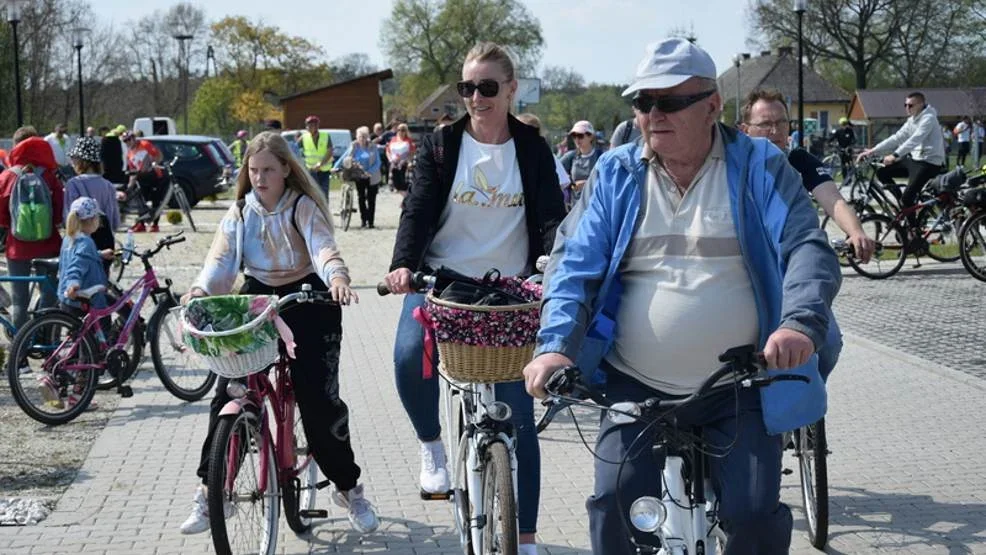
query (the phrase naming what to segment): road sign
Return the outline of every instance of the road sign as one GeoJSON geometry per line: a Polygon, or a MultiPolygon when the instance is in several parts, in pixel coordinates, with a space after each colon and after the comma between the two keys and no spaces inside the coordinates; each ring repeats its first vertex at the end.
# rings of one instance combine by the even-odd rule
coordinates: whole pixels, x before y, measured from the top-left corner
{"type": "Polygon", "coordinates": [[[541,82],[539,78],[519,78],[516,100],[517,103],[523,105],[537,104],[540,100],[541,82]]]}

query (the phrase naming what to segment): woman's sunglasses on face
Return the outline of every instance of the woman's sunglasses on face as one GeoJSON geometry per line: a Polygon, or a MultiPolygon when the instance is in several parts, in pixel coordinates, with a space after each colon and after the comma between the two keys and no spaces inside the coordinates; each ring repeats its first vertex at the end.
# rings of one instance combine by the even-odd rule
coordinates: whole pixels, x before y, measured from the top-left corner
{"type": "Polygon", "coordinates": [[[638,92],[632,100],[633,107],[643,113],[648,113],[656,107],[659,112],[666,113],[672,113],[680,111],[716,93],[714,89],[691,95],[672,95],[656,96],[644,94],[638,92]]]}
{"type": "Polygon", "coordinates": [[[591,136],[591,134],[585,133],[571,133],[571,136],[575,139],[579,140],[583,138],[591,136]]]}
{"type": "Polygon", "coordinates": [[[466,98],[472,97],[475,91],[479,91],[480,95],[487,98],[491,98],[497,96],[500,90],[500,82],[493,79],[484,79],[476,83],[469,81],[461,81],[456,84],[457,91],[461,97],[466,98]]]}

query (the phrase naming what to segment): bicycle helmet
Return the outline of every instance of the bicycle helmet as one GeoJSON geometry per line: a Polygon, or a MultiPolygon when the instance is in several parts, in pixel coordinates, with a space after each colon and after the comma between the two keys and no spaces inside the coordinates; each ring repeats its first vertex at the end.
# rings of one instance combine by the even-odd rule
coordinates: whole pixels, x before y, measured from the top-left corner
{"type": "Polygon", "coordinates": [[[246,138],[248,134],[249,133],[245,130],[238,130],[236,134],[236,138],[246,138]]]}
{"type": "Polygon", "coordinates": [[[842,125],[846,125],[844,124],[849,123],[849,119],[846,117],[841,117],[839,120],[839,124],[842,125]]]}
{"type": "Polygon", "coordinates": [[[131,131],[127,130],[129,131],[125,131],[120,134],[120,140],[125,142],[135,137],[134,136],[134,135],[131,131]]]}
{"type": "Polygon", "coordinates": [[[310,123],[314,123],[318,124],[320,121],[319,117],[315,115],[310,115],[305,118],[305,124],[307,125],[310,123]]]}

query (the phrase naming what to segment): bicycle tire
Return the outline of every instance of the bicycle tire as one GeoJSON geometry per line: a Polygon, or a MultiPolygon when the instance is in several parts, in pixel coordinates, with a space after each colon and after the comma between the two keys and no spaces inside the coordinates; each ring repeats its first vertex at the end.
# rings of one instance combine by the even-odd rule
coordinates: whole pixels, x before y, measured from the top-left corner
{"type": "Polygon", "coordinates": [[[963,265],[969,274],[976,279],[986,283],[986,210],[982,210],[964,222],[959,235],[960,258],[963,265]]]}
{"type": "Polygon", "coordinates": [[[512,555],[517,554],[519,541],[517,515],[517,506],[515,497],[510,457],[506,445],[498,440],[486,447],[483,476],[484,512],[487,524],[483,527],[483,540],[482,553],[512,555]]]}
{"type": "Polygon", "coordinates": [[[447,392],[453,396],[448,406],[450,412],[448,426],[449,434],[453,434],[458,440],[450,442],[453,470],[449,480],[452,491],[453,514],[457,531],[462,549],[464,555],[474,555],[474,549],[471,526],[472,518],[472,501],[468,489],[468,480],[466,476],[468,467],[467,462],[470,446],[465,424],[461,395],[448,388],[447,392]]]}
{"type": "MultiPolygon", "coordinates": [[[[830,245],[832,240],[841,239],[847,239],[847,235],[839,229],[835,225],[830,216],[826,215],[820,222],[820,227],[828,236],[830,245]],[[830,224],[832,228],[830,229],[830,224]]],[[[843,267],[849,267],[850,265],[846,256],[841,254],[838,257],[839,264],[843,267]]]]}
{"type": "Polygon", "coordinates": [[[868,263],[864,263],[853,256],[848,257],[849,264],[858,274],[871,279],[883,279],[893,276],[903,267],[907,254],[906,247],[908,243],[907,234],[895,221],[883,214],[869,214],[862,217],[860,221],[866,235],[876,242],[876,250],[868,263]]]}
{"type": "Polygon", "coordinates": [[[802,499],[803,500],[809,538],[813,546],[819,550],[823,549],[827,542],[829,519],[829,509],[827,467],[827,445],[824,418],[815,423],[795,431],[795,437],[800,474],[802,499]]]}
{"type": "Polygon", "coordinates": [[[349,230],[353,212],[354,211],[353,206],[352,191],[348,185],[344,185],[341,204],[342,205],[341,212],[341,216],[344,232],[349,230]]]}
{"type": "MultiPolygon", "coordinates": [[[[106,370],[98,379],[97,390],[109,390],[129,381],[137,372],[139,366],[142,361],[145,340],[143,319],[139,318],[135,323],[125,347],[129,358],[128,364],[121,375],[113,376],[106,370]]],[[[113,320],[109,336],[109,343],[114,344],[122,327],[130,315],[130,307],[122,307],[120,311],[110,316],[113,320]]]]}
{"type": "Polygon", "coordinates": [[[193,232],[198,232],[191,213],[191,206],[183,189],[178,184],[175,194],[179,207],[188,221],[188,223],[193,232]]]}
{"type": "Polygon", "coordinates": [[[177,185],[172,179],[165,189],[165,193],[158,204],[156,209],[151,209],[151,216],[148,220],[148,224],[149,224],[160,219],[165,210],[173,208],[171,206],[172,199],[174,195],[174,190],[177,185]]]}
{"type": "Polygon", "coordinates": [[[294,427],[296,466],[300,463],[304,465],[297,477],[284,483],[282,489],[282,502],[285,519],[289,527],[295,534],[301,535],[310,532],[312,522],[311,518],[300,516],[300,510],[314,510],[317,491],[316,486],[318,479],[318,468],[316,462],[309,455],[309,450],[299,411],[295,405],[295,414],[294,427]]]}
{"type": "Polygon", "coordinates": [[[220,417],[210,450],[209,467],[207,481],[209,516],[213,545],[218,555],[230,555],[234,553],[258,553],[264,555],[273,555],[276,549],[279,514],[280,507],[276,463],[269,436],[264,438],[257,415],[249,409],[236,414],[220,417]],[[253,514],[263,519],[263,523],[246,523],[240,527],[240,521],[253,514]],[[259,484],[265,463],[267,474],[267,491],[260,491],[259,484]],[[236,475],[233,479],[233,491],[227,491],[227,469],[233,470],[236,475]],[[262,532],[257,539],[247,537],[248,533],[256,531],[262,527],[262,532]],[[241,487],[237,487],[236,480],[241,477],[247,482],[241,487]],[[255,454],[250,464],[244,464],[247,456],[255,454]],[[227,518],[226,502],[233,505],[227,518]],[[265,450],[260,447],[266,441],[268,446],[265,450]],[[236,460],[232,460],[231,454],[236,454],[236,460]],[[234,520],[230,527],[228,520],[234,520]]]}
{"type": "Polygon", "coordinates": [[[184,364],[185,368],[178,371],[188,375],[188,381],[179,382],[175,374],[176,369],[169,369],[164,358],[173,352],[182,355],[191,355],[178,332],[180,322],[170,310],[179,305],[173,295],[168,295],[157,306],[148,325],[148,338],[150,342],[152,359],[155,371],[167,391],[176,397],[185,401],[193,402],[202,399],[212,388],[217,378],[215,374],[199,365],[184,364]],[[161,342],[162,338],[168,340],[171,351],[166,352],[161,342]]]}
{"type": "Polygon", "coordinates": [[[960,259],[958,244],[958,227],[950,217],[939,223],[934,230],[923,230],[926,226],[936,223],[941,213],[941,205],[930,205],[925,207],[918,212],[918,220],[922,230],[922,235],[928,240],[928,257],[940,262],[954,262],[960,259]]]}
{"type": "MultiPolygon", "coordinates": [[[[38,389],[36,376],[51,373],[43,367],[48,360],[46,352],[56,347],[54,343],[62,335],[52,336],[53,326],[64,326],[66,333],[75,336],[74,341],[81,341],[76,361],[86,364],[95,364],[98,349],[92,337],[78,335],[83,323],[77,318],[65,312],[57,311],[41,315],[29,321],[18,330],[11,345],[7,362],[8,380],[12,395],[20,408],[31,418],[46,425],[55,426],[70,422],[87,410],[96,391],[98,372],[93,370],[78,371],[52,378],[58,386],[57,391],[67,397],[69,388],[78,396],[74,405],[58,399],[62,406],[53,408],[64,408],[68,404],[67,410],[56,413],[43,410],[30,400],[25,384],[30,382],[34,392],[38,389]],[[21,375],[19,360],[35,360],[40,362],[39,370],[21,375]],[[36,341],[37,335],[48,335],[47,342],[39,345],[36,341]]],[[[42,396],[42,404],[46,404],[42,396]]]]}

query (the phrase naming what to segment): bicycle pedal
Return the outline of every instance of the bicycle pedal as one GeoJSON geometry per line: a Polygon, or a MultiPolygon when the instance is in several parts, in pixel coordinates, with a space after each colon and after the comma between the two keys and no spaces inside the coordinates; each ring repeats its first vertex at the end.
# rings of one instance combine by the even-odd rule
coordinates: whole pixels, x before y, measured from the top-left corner
{"type": "Polygon", "coordinates": [[[328,518],[328,511],[323,509],[317,509],[313,510],[298,510],[298,516],[302,518],[311,518],[324,519],[328,518]]]}
{"type": "Polygon", "coordinates": [[[782,471],[782,474],[785,475],[789,475],[793,474],[793,470],[788,468],[784,468],[782,471]]]}
{"type": "Polygon", "coordinates": [[[452,495],[452,490],[444,493],[437,493],[427,492],[423,490],[420,492],[421,500],[447,500],[451,499],[452,495]]]}
{"type": "Polygon", "coordinates": [[[120,385],[117,389],[117,393],[123,398],[129,398],[133,396],[133,391],[131,387],[127,385],[120,385]]]}

